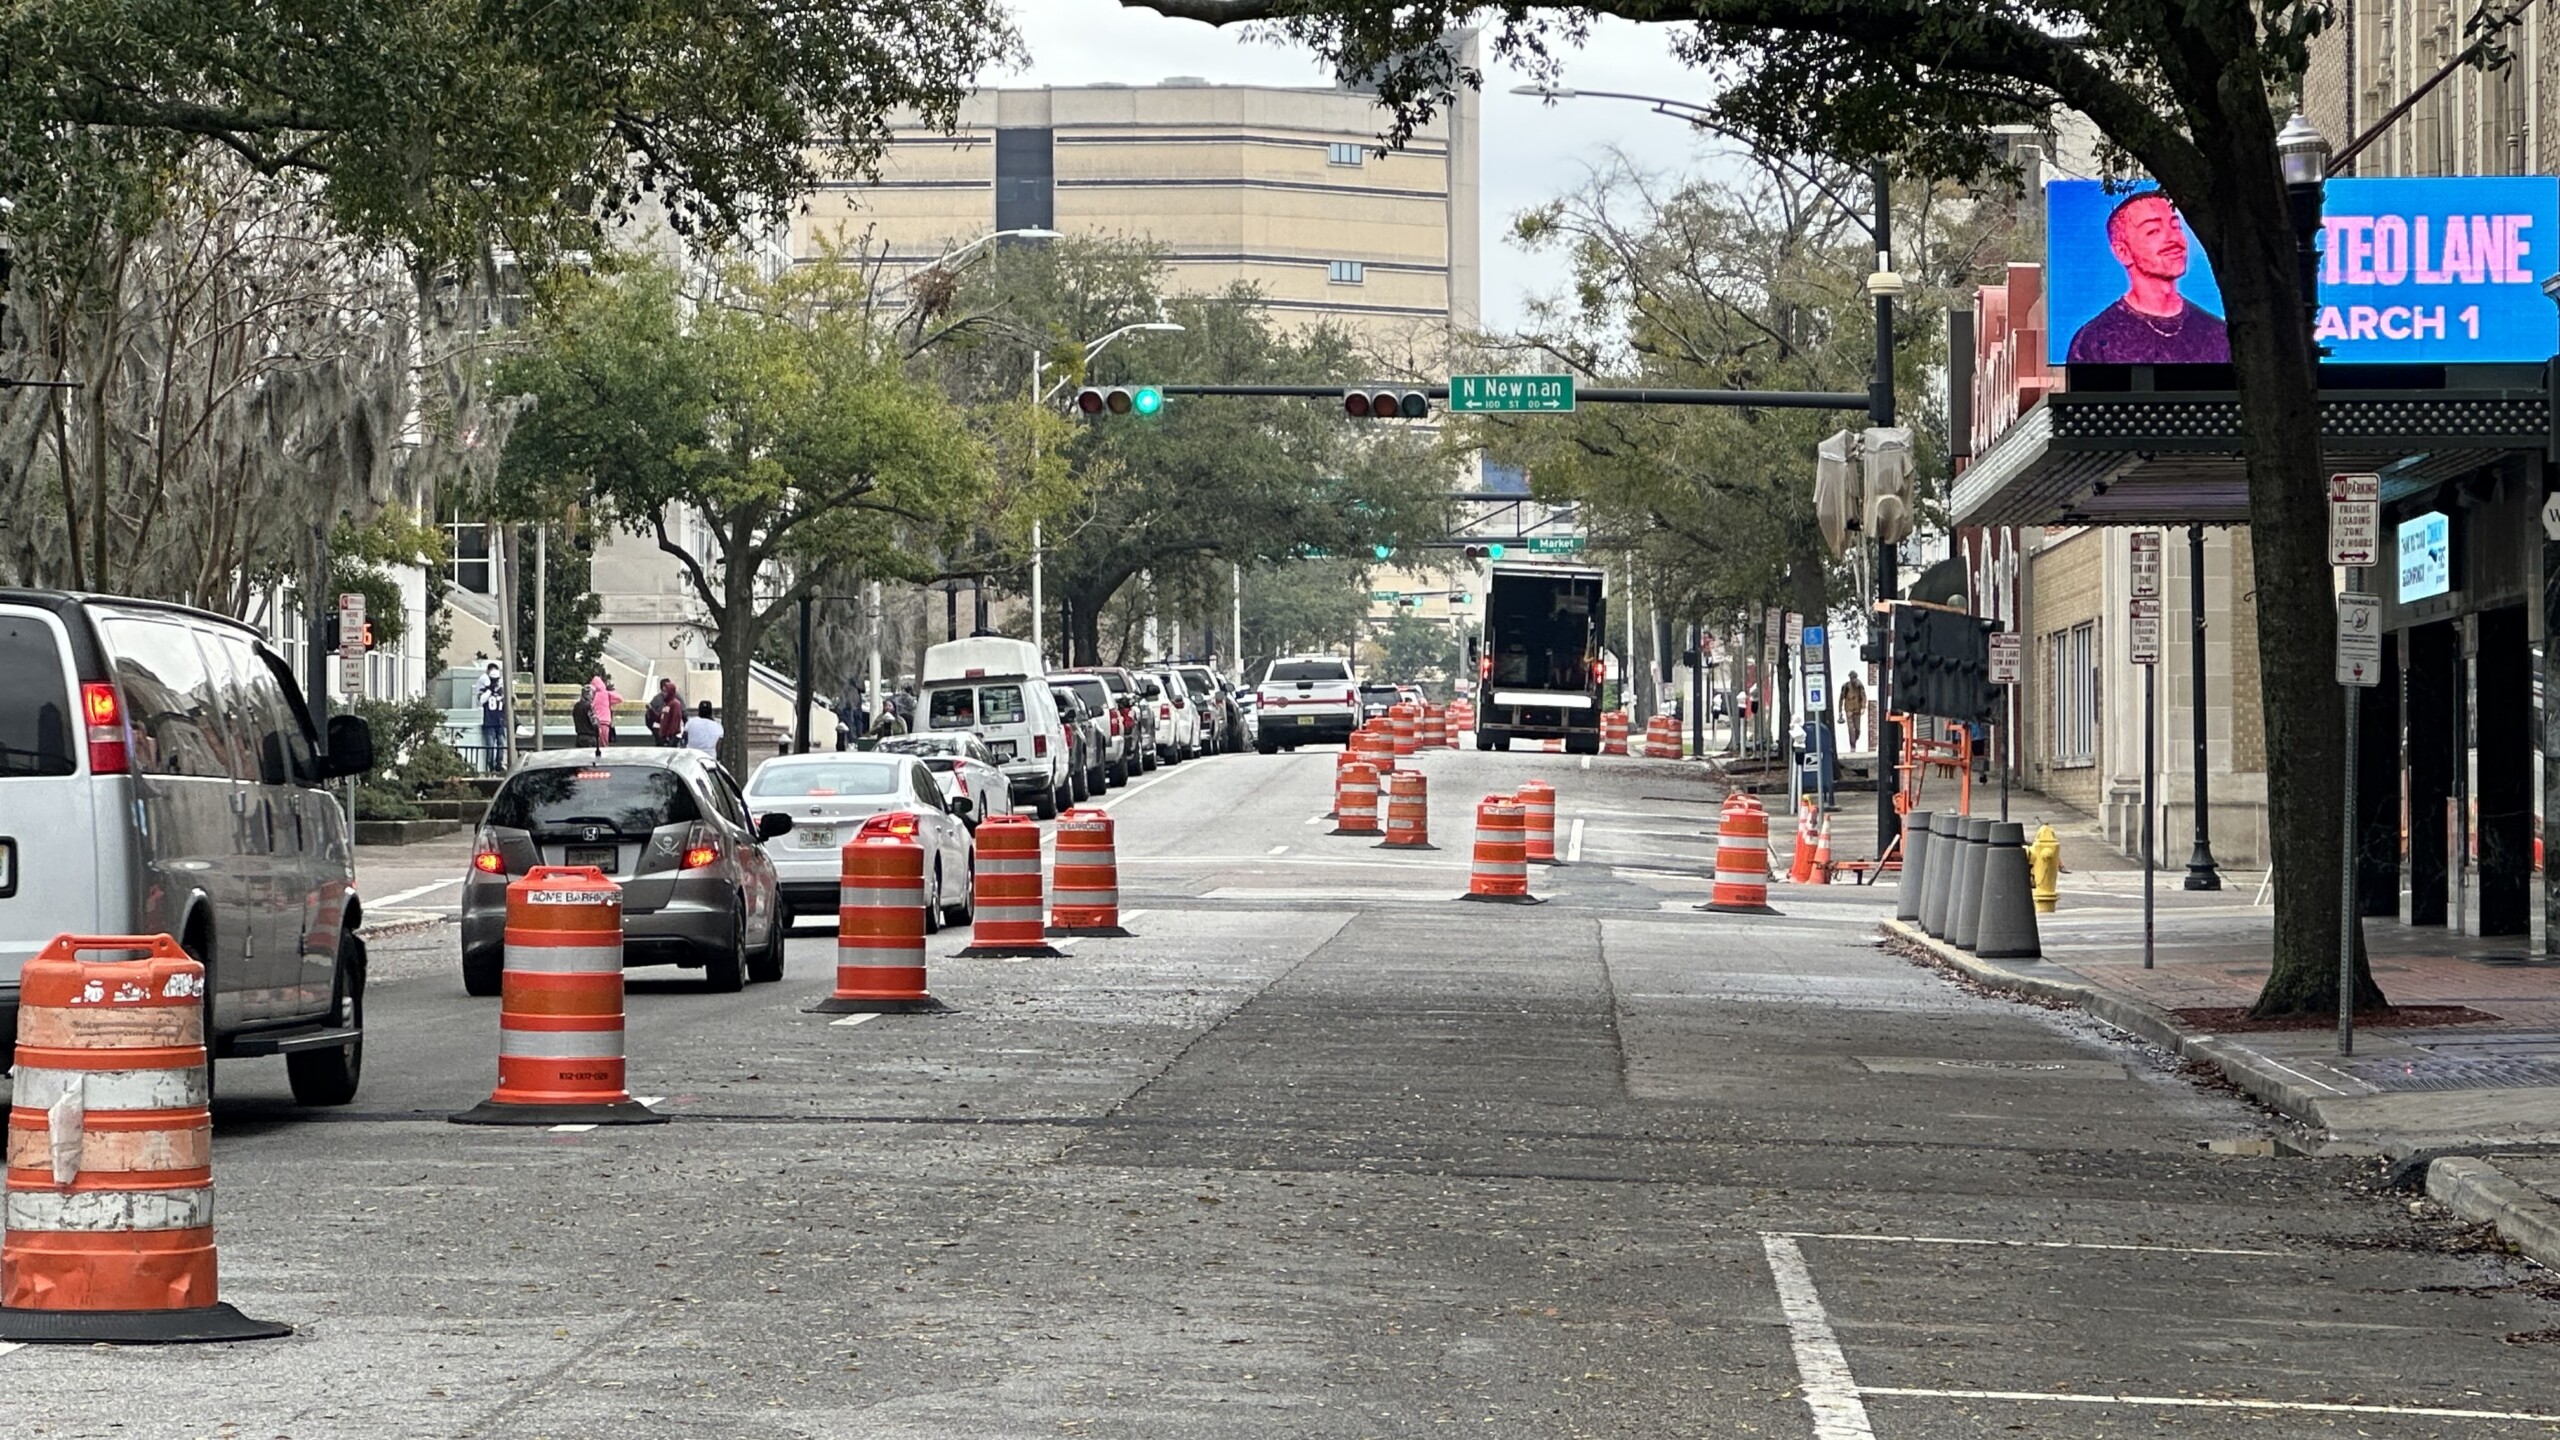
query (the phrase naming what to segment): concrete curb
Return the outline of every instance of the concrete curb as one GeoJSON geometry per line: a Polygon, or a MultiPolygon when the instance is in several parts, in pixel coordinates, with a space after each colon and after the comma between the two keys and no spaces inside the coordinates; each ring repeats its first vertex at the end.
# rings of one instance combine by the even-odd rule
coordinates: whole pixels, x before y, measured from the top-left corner
{"type": "MultiPolygon", "coordinates": [[[[2279,1064],[2221,1037],[2187,1030],[2168,1012],[2100,990],[2086,983],[2022,974],[1980,959],[1923,932],[1915,923],[1889,919],[1882,923],[1886,934],[1924,949],[1934,959],[1988,989],[2074,1004],[2106,1023],[2188,1059],[2213,1066],[2243,1092],[2286,1115],[2327,1132],[2334,1128],[2323,1113],[2322,1097],[2279,1064]]],[[[2468,1220],[2492,1225],[2523,1253],[2543,1264],[2560,1270],[2560,1207],[2481,1159],[2451,1156],[2432,1159],[2428,1169],[2428,1194],[2468,1220]]],[[[2385,1145],[2395,1158],[2412,1147],[2385,1145]]]]}
{"type": "Polygon", "coordinates": [[[2560,1270],[2560,1207],[2483,1160],[2446,1156],[2430,1163],[2427,1179],[2427,1195],[2467,1220],[2494,1225],[2502,1236],[2527,1256],[2548,1267],[2560,1270]]]}

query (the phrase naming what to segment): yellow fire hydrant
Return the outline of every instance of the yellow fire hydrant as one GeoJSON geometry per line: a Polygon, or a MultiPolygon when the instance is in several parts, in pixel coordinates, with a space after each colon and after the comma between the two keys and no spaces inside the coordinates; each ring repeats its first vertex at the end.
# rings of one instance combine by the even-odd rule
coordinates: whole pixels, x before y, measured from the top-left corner
{"type": "Polygon", "coordinates": [[[2028,852],[2033,884],[2033,897],[2037,914],[2054,914],[2058,900],[2058,877],[2061,870],[2059,841],[2051,825],[2040,825],[2028,852]]]}

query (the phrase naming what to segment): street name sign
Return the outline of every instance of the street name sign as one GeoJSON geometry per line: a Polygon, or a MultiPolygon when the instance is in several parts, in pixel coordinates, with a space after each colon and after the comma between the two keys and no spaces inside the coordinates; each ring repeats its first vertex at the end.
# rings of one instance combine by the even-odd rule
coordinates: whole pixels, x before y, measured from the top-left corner
{"type": "Polygon", "coordinates": [[[1989,683],[1998,686],[2014,686],[2020,683],[2022,660],[2022,637],[2014,632],[1996,632],[1989,637],[1989,683]]]}
{"type": "Polygon", "coordinates": [[[1389,590],[1382,591],[1374,590],[1370,593],[1370,597],[1373,602],[1394,602],[1401,598],[1400,592],[1389,590]]]}
{"type": "Polygon", "coordinates": [[[2162,602],[2156,595],[2138,596],[2131,601],[2129,648],[2131,663],[2148,666],[2160,663],[2162,648],[2162,602]]]}
{"type": "Polygon", "coordinates": [[[2130,535],[2131,555],[2131,595],[2137,599],[2156,599],[2161,593],[2162,565],[2162,534],[2154,530],[2139,530],[2130,535]]]}
{"type": "Polygon", "coordinates": [[[1531,554],[1569,554],[1583,551],[1587,542],[1584,536],[1533,536],[1528,539],[1527,548],[1531,554]]]}
{"type": "Polygon", "coordinates": [[[2337,596],[2336,680],[2340,685],[2370,688],[2378,684],[2381,668],[2382,617],[2380,596],[2349,592],[2337,596]]]}
{"type": "Polygon", "coordinates": [[[1448,410],[1458,413],[1572,412],[1576,407],[1573,375],[1567,374],[1540,375],[1457,375],[1449,378],[1448,410]]]}
{"type": "Polygon", "coordinates": [[[2378,563],[2381,545],[2379,512],[2380,484],[2378,474],[2340,474],[2330,476],[2328,492],[2330,564],[2334,567],[2363,567],[2378,563]]]}

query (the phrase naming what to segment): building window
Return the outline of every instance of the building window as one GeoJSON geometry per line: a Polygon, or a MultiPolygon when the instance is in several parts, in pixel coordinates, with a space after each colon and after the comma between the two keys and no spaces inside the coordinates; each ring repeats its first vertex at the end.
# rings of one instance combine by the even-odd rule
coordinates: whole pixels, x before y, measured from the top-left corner
{"type": "Polygon", "coordinates": [[[1336,284],[1357,285],[1365,282],[1365,263],[1356,261],[1334,261],[1329,263],[1329,281],[1336,284]]]}
{"type": "Polygon", "coordinates": [[[1347,143],[1335,142],[1328,145],[1328,163],[1337,166],[1359,167],[1365,163],[1365,147],[1357,143],[1347,143]]]}
{"type": "Polygon", "coordinates": [[[1054,227],[1054,130],[1046,127],[1003,127],[995,135],[995,227],[1000,230],[1054,227]]]}
{"type": "Polygon", "coordinates": [[[2049,735],[2053,764],[2064,767],[2093,765],[2096,757],[2098,691],[2096,623],[2092,621],[2047,636],[2047,682],[2049,735]]]}
{"type": "Polygon", "coordinates": [[[489,526],[460,521],[458,516],[444,524],[448,534],[448,579],[457,588],[481,595],[491,594],[493,582],[489,526]]]}

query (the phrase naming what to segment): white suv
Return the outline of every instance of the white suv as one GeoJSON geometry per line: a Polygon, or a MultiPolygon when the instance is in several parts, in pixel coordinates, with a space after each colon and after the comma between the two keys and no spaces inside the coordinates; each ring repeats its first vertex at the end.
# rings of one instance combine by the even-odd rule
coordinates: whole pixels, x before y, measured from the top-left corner
{"type": "Polygon", "coordinates": [[[1311,742],[1346,743],[1361,721],[1362,709],[1348,661],[1327,655],[1277,658],[1268,664],[1256,692],[1258,719],[1257,750],[1265,755],[1311,742]]]}

